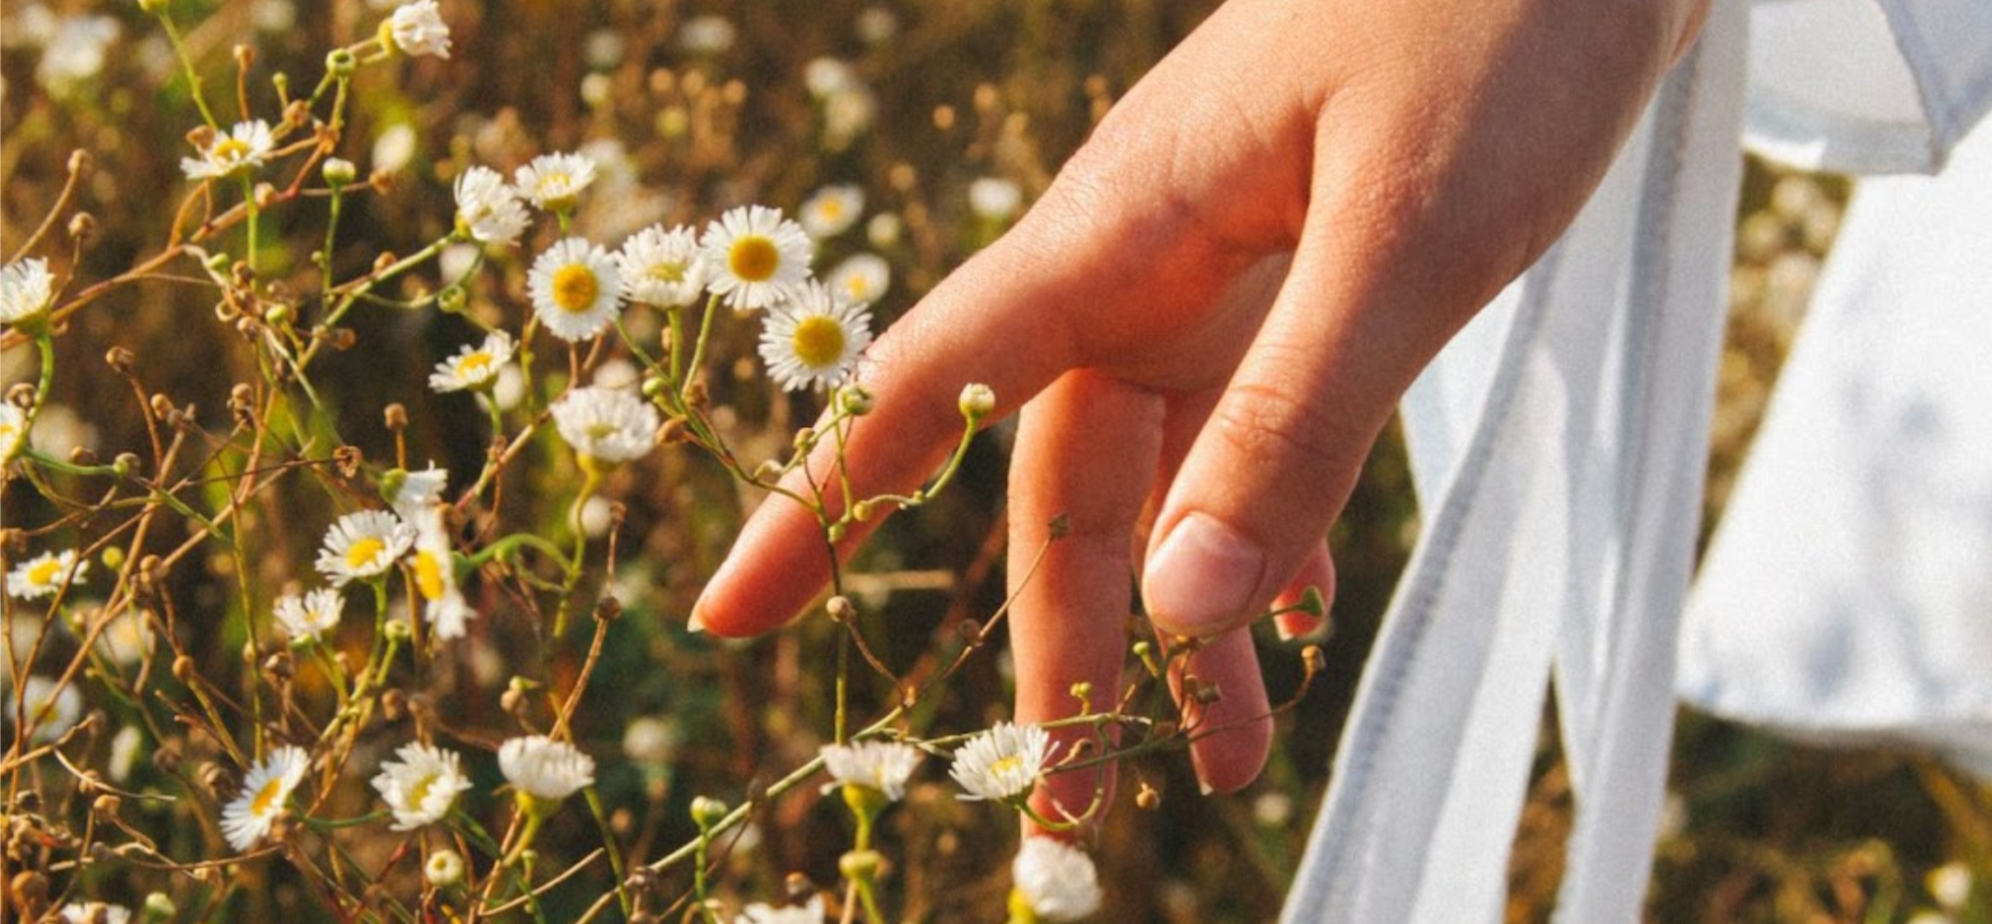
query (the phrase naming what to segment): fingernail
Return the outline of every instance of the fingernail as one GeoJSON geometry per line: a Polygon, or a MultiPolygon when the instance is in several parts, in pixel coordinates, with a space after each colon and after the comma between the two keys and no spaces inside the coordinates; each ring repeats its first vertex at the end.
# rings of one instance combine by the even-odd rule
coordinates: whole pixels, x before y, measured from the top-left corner
{"type": "Polygon", "coordinates": [[[690,634],[702,634],[707,631],[707,627],[702,617],[702,608],[696,604],[686,624],[686,631],[690,634]]]}
{"type": "Polygon", "coordinates": [[[1169,631],[1198,636],[1214,635],[1241,621],[1259,585],[1265,566],[1265,555],[1253,543],[1229,527],[1201,513],[1192,513],[1177,523],[1147,563],[1144,579],[1144,597],[1155,623],[1169,631]]]}

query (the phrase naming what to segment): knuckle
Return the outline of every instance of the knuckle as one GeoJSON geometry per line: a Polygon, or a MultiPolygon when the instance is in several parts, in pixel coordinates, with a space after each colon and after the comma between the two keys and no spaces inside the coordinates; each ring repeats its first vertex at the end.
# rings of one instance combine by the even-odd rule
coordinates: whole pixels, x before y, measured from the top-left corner
{"type": "Polygon", "coordinates": [[[1320,403],[1304,393],[1260,382],[1244,381],[1234,383],[1212,414],[1210,426],[1232,452],[1256,465],[1270,465],[1282,468],[1309,468],[1325,473],[1340,473],[1360,450],[1346,421],[1323,410],[1320,403]]]}

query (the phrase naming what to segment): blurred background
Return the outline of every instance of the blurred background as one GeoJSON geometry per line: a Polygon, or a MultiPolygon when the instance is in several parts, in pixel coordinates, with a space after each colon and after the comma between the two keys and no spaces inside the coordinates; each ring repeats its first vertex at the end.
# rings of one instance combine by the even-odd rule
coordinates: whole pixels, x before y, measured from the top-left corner
{"type": "MultiPolygon", "coordinates": [[[[448,231],[451,177],[473,163],[509,171],[541,152],[584,150],[603,170],[577,216],[577,232],[610,244],[649,223],[701,222],[750,200],[795,211],[820,188],[848,183],[862,192],[859,218],[820,246],[819,273],[862,253],[884,258],[890,277],[873,310],[884,325],[1026,208],[1110,105],[1215,4],[1145,0],[701,3],[442,0],[453,56],[362,70],[341,154],[373,178],[377,193],[356,199],[332,259],[348,275],[386,251],[409,253],[448,231]]],[[[1992,923],[1992,795],[1981,783],[1913,753],[1811,750],[1688,712],[1680,720],[1668,812],[1648,905],[1653,922],[1992,923]]],[[[602,676],[616,692],[590,702],[579,731],[590,752],[617,756],[602,781],[621,830],[654,855],[690,836],[683,805],[700,792],[736,802],[751,784],[812,757],[828,727],[822,647],[835,627],[817,619],[755,644],[719,645],[683,633],[684,614],[754,499],[693,453],[668,451],[617,478],[628,513],[617,585],[630,615],[602,676]]],[[[1237,797],[1202,799],[1179,754],[1129,765],[1101,849],[1109,921],[1183,923],[1271,921],[1303,844],[1365,652],[1419,527],[1401,444],[1386,436],[1332,539],[1340,576],[1325,671],[1289,715],[1265,779],[1237,797]],[[1133,806],[1138,782],[1162,794],[1153,811],[1133,806]]],[[[97,163],[75,204],[95,217],[95,233],[74,253],[80,281],[110,278],[161,247],[187,185],[178,165],[198,116],[159,24],[131,2],[5,0],[0,41],[0,243],[11,256],[56,201],[71,150],[90,151],[97,163]]],[[[128,384],[100,371],[110,345],[133,349],[146,386],[223,421],[230,385],[255,374],[203,287],[151,283],[122,287],[74,317],[59,345],[57,401],[38,421],[36,445],[60,457],[80,445],[106,458],[147,438],[128,384]]],[[[1849,193],[1846,182],[1750,164],[1743,199],[1704,522],[1718,519],[1849,193]]],[[[896,517],[863,555],[855,588],[882,657],[899,673],[930,669],[938,643],[1000,604],[1005,428],[977,443],[958,487],[918,515],[896,517]]],[[[473,472],[485,453],[483,418],[420,387],[431,365],[473,334],[468,323],[436,313],[361,312],[354,323],[362,348],[331,358],[322,376],[346,437],[375,459],[393,455],[380,410],[391,400],[410,406],[410,456],[473,472]]],[[[169,8],[215,94],[232,84],[237,44],[254,51],[245,93],[274,116],[273,73],[306,90],[320,77],[325,49],[365,38],[393,3],[175,0],[169,8]]],[[[995,920],[1015,832],[987,829],[995,815],[958,803],[931,771],[889,823],[904,921],[995,920]]],[[[732,887],[770,895],[791,871],[833,881],[842,819],[810,791],[774,803],[732,853],[732,887]]],[[[1512,863],[1509,921],[1547,921],[1571,814],[1568,784],[1549,715],[1512,863]]],[[[810,400],[771,393],[747,361],[712,384],[726,422],[752,457],[769,453],[815,411],[810,400]]],[[[224,562],[175,574],[183,600],[225,609],[239,580],[280,585],[318,542],[315,524],[286,535],[276,512],[261,574],[233,574],[224,562]]],[[[1007,714],[1006,666],[1001,652],[975,660],[931,719],[942,728],[972,728],[1007,714]]],[[[467,726],[496,721],[511,628],[497,620],[458,682],[467,726]]],[[[516,319],[522,268],[500,258],[470,310],[516,319]]],[[[264,253],[265,272],[311,287],[309,223],[264,253]]],[[[1261,650],[1276,702],[1300,692],[1299,649],[1264,636],[1261,650]]],[[[224,668],[233,641],[219,631],[181,642],[224,668]]],[[[9,524],[48,518],[28,491],[10,492],[9,524]]],[[[7,351],[1,386],[35,373],[26,349],[7,351]]],[[[277,882],[273,907],[316,918],[277,882]]],[[[721,355],[751,356],[751,334],[739,330],[721,355]]],[[[67,266],[69,240],[45,254],[67,266]]],[[[315,509],[301,493],[287,514],[315,509]]]]}

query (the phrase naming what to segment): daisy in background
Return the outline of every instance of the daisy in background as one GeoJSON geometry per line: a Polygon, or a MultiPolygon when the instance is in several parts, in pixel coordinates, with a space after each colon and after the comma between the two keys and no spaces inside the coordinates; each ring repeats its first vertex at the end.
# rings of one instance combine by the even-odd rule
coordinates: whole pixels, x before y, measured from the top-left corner
{"type": "Polygon", "coordinates": [[[452,544],[439,509],[433,507],[416,518],[417,536],[412,555],[412,565],[417,591],[425,601],[424,619],[440,639],[453,639],[465,636],[468,620],[476,615],[464,597],[456,581],[452,544]]]}
{"type": "Polygon", "coordinates": [[[283,746],[274,750],[247,772],[241,793],[222,809],[221,829],[229,844],[238,851],[247,851],[268,836],[278,816],[285,811],[290,797],[302,780],[308,768],[308,757],[305,751],[295,746],[283,746]]]}
{"type": "Polygon", "coordinates": [[[537,318],[554,335],[571,343],[585,340],[603,333],[617,319],[623,290],[621,275],[614,262],[601,247],[581,238],[566,238],[556,243],[536,259],[528,274],[528,288],[537,318]]]}
{"type": "Polygon", "coordinates": [[[32,724],[33,730],[29,737],[30,744],[44,744],[57,740],[79,722],[84,711],[81,693],[71,684],[58,685],[56,680],[40,676],[28,676],[19,692],[21,712],[13,714],[16,693],[9,684],[0,690],[5,700],[0,702],[0,714],[5,714],[5,725],[16,728],[32,724]]]}
{"type": "Polygon", "coordinates": [[[76,550],[66,549],[59,552],[45,552],[16,566],[6,577],[8,595],[23,600],[32,600],[54,595],[66,585],[83,582],[90,562],[80,559],[76,550]]]}
{"type": "Polygon", "coordinates": [[[514,245],[531,223],[531,217],[515,188],[505,182],[501,174],[487,167],[473,166],[457,176],[453,188],[457,210],[456,223],[459,234],[484,244],[514,245]]]}
{"type": "Polygon", "coordinates": [[[1049,837],[1026,837],[1013,865],[1013,889],[1009,900],[1011,924],[1028,924],[1076,921],[1094,914],[1100,907],[1102,896],[1095,865],[1089,856],[1082,851],[1049,837]]]}
{"type": "Polygon", "coordinates": [[[791,299],[772,308],[766,315],[758,347],[771,377],[785,390],[836,388],[851,379],[862,351],[871,343],[870,316],[864,303],[843,300],[814,279],[797,288],[791,299]]]}
{"type": "Polygon", "coordinates": [[[262,165],[274,146],[274,138],[270,126],[261,119],[236,123],[228,133],[215,133],[201,151],[199,158],[183,158],[181,164],[183,172],[192,180],[224,178],[246,170],[252,170],[262,165]]]}
{"type": "Polygon", "coordinates": [[[63,924],[129,924],[132,916],[130,910],[122,906],[98,902],[88,903],[69,903],[60,910],[60,919],[63,924]]]}
{"type": "Polygon", "coordinates": [[[572,389],[550,408],[558,432],[584,459],[610,466],[640,458],[652,450],[661,421],[654,406],[630,393],[601,387],[572,389]]]}
{"type": "Polygon", "coordinates": [[[387,511],[367,510],[343,516],[329,528],[315,566],[337,589],[356,579],[366,580],[380,576],[393,568],[410,549],[416,537],[414,528],[387,511]]]}
{"type": "Polygon", "coordinates": [[[527,805],[530,813],[542,816],[567,797],[593,783],[594,761],[571,743],[553,740],[542,734],[506,740],[500,747],[498,757],[501,772],[527,805]]]}
{"type": "Polygon", "coordinates": [[[916,747],[901,742],[862,741],[845,745],[824,745],[820,750],[826,769],[834,781],[824,787],[826,793],[835,788],[853,786],[876,792],[889,801],[898,801],[904,797],[906,783],[924,757],[916,747]]]}
{"type": "Polygon", "coordinates": [[[813,896],[803,905],[780,908],[763,903],[750,903],[735,920],[735,924],[822,924],[825,912],[820,896],[813,896]]]}
{"type": "Polygon", "coordinates": [[[889,290],[891,275],[890,265],[882,256],[870,253],[860,253],[843,260],[825,276],[826,285],[838,297],[855,302],[874,303],[889,290]]]}
{"type": "Polygon", "coordinates": [[[448,472],[431,462],[425,470],[411,472],[403,470],[391,471],[384,480],[390,507],[405,521],[413,522],[423,515],[433,512],[433,508],[440,502],[447,483],[448,472]]]}
{"type": "Polygon", "coordinates": [[[597,165],[590,157],[576,153],[557,153],[538,156],[516,171],[514,180],[518,190],[540,208],[559,213],[571,210],[577,202],[579,194],[595,180],[597,165]]]}
{"type": "Polygon", "coordinates": [[[294,641],[304,641],[323,637],[335,629],[343,616],[343,596],[336,590],[321,587],[304,595],[286,594],[278,599],[273,609],[274,617],[287,636],[294,641]]]}
{"type": "Polygon", "coordinates": [[[799,217],[801,227],[813,238],[821,240],[836,236],[851,228],[862,215],[865,203],[865,196],[862,188],[852,183],[822,187],[801,205],[799,217]]]}
{"type": "Polygon", "coordinates": [[[705,274],[700,260],[696,231],[688,226],[680,226],[667,230],[660,225],[651,225],[628,238],[615,258],[629,298],[633,302],[669,309],[688,306],[696,300],[705,287],[705,274]]]}
{"type": "Polygon", "coordinates": [[[0,323],[16,326],[43,315],[54,296],[53,277],[44,258],[29,258],[6,265],[0,272],[0,323]]]}
{"type": "Polygon", "coordinates": [[[1005,223],[1016,215],[1022,204],[1022,189],[1015,181],[994,177],[983,177],[971,182],[968,191],[968,200],[971,212],[980,219],[997,224],[1005,223]]]}
{"type": "Polygon", "coordinates": [[[429,386],[439,394],[467,390],[481,392],[487,391],[495,385],[503,367],[512,360],[515,350],[512,336],[501,330],[488,333],[482,343],[465,345],[451,358],[437,364],[429,379],[429,386]]]}
{"type": "Polygon", "coordinates": [[[24,410],[10,402],[0,401],[0,466],[10,462],[26,447],[30,429],[28,417],[24,410]]]}
{"type": "Polygon", "coordinates": [[[393,830],[410,831],[444,820],[459,794],[469,790],[472,784],[462,772],[458,755],[446,749],[419,743],[411,743],[396,750],[399,761],[383,761],[380,772],[371,782],[396,818],[393,830]]]}
{"type": "Polygon", "coordinates": [[[448,59],[451,47],[449,29],[442,19],[436,0],[417,0],[400,6],[381,26],[378,35],[381,44],[390,51],[397,51],[412,56],[430,55],[448,59]]]}
{"type": "Polygon", "coordinates": [[[709,224],[699,242],[710,289],[736,309],[751,310],[765,308],[785,299],[809,277],[809,263],[813,248],[808,236],[798,224],[785,218],[779,210],[756,205],[734,208],[709,224]]]}
{"type": "Polygon", "coordinates": [[[1051,755],[1049,734],[1036,724],[1018,726],[1006,721],[967,741],[954,754],[950,775],[965,791],[956,797],[965,801],[985,800],[1021,805],[1042,778],[1051,755]]]}

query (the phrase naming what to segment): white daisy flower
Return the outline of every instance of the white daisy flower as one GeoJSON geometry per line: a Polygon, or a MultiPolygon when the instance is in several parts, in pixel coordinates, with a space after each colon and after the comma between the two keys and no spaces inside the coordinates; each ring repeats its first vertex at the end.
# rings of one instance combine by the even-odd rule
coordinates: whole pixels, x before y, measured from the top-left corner
{"type": "Polygon", "coordinates": [[[53,296],[53,276],[44,258],[28,258],[5,266],[0,272],[0,323],[15,325],[40,315],[47,309],[53,296]]]}
{"type": "Polygon", "coordinates": [[[457,210],[456,222],[460,233],[483,244],[513,245],[530,225],[531,217],[515,188],[505,182],[501,174],[484,166],[473,166],[458,176],[453,187],[457,210]]]}
{"type": "Polygon", "coordinates": [[[467,344],[453,357],[437,364],[429,379],[429,386],[439,394],[465,390],[484,391],[494,386],[501,370],[513,357],[515,348],[511,336],[503,331],[491,331],[481,344],[467,344]]]}
{"type": "Polygon", "coordinates": [[[601,334],[616,320],[624,286],[614,261],[598,246],[582,238],[566,238],[556,243],[536,259],[528,274],[528,287],[536,315],[547,330],[563,340],[578,342],[601,334]]]}
{"type": "Polygon", "coordinates": [[[287,594],[278,599],[273,609],[274,617],[289,638],[301,641],[325,636],[335,629],[343,616],[343,598],[339,591],[329,588],[320,588],[303,595],[287,594]]]}
{"type": "Polygon", "coordinates": [[[471,789],[471,781],[462,773],[458,754],[446,749],[412,742],[396,751],[400,761],[383,761],[380,772],[371,782],[396,818],[393,830],[410,831],[444,820],[458,795],[471,789]]]}
{"type": "Polygon", "coordinates": [[[501,772],[515,789],[541,800],[557,802],[592,784],[595,766],[593,760],[570,743],[536,735],[506,740],[500,747],[498,757],[501,772]]]}
{"type": "Polygon", "coordinates": [[[28,676],[20,692],[22,709],[18,715],[13,714],[14,690],[4,690],[4,702],[0,702],[0,713],[5,713],[7,726],[20,727],[30,721],[35,727],[29,738],[31,744],[41,744],[54,741],[73,728],[82,717],[83,703],[81,694],[73,685],[67,684],[58,687],[56,681],[43,676],[28,676]]]}
{"type": "Polygon", "coordinates": [[[122,906],[99,902],[69,903],[60,910],[60,920],[65,924],[130,924],[132,911],[122,906]]]}
{"type": "Polygon", "coordinates": [[[616,255],[617,264],[631,301],[667,309],[688,306],[697,299],[705,284],[703,263],[698,258],[699,251],[696,231],[688,226],[678,226],[667,231],[660,225],[654,225],[631,236],[616,255]]]}
{"type": "Polygon", "coordinates": [[[776,209],[755,205],[732,209],[708,225],[699,243],[710,289],[738,309],[761,309],[782,300],[807,279],[813,246],[804,230],[776,209]]]}
{"type": "Polygon", "coordinates": [[[553,211],[564,211],[573,207],[580,193],[596,178],[596,163],[590,157],[577,153],[557,153],[538,156],[515,172],[514,181],[520,192],[541,208],[553,211]]]}
{"type": "Polygon", "coordinates": [[[18,599],[31,600],[54,595],[67,584],[83,582],[90,562],[80,559],[76,550],[66,549],[59,552],[45,552],[16,566],[7,576],[7,594],[18,599]]]}
{"type": "Polygon", "coordinates": [[[818,57],[807,62],[804,71],[804,83],[811,95],[820,99],[862,84],[853,68],[844,60],[832,57],[818,57]]]}
{"type": "Polygon", "coordinates": [[[906,783],[924,756],[916,747],[900,742],[863,741],[847,745],[825,745],[821,749],[827,771],[835,781],[825,786],[826,792],[844,785],[858,786],[881,793],[890,801],[898,801],[904,797],[906,783]]]}
{"type": "Polygon", "coordinates": [[[243,170],[251,170],[261,165],[274,147],[274,138],[270,126],[262,120],[238,122],[228,133],[216,133],[199,158],[183,158],[181,164],[183,172],[191,179],[196,180],[227,177],[243,170]]]}
{"type": "Polygon", "coordinates": [[[800,225],[811,237],[821,240],[836,236],[853,226],[862,215],[866,198],[862,188],[852,183],[822,187],[801,205],[799,217],[800,225]]]}
{"type": "Polygon", "coordinates": [[[969,740],[955,752],[949,774],[966,792],[956,798],[967,801],[982,800],[1016,802],[1028,796],[1042,777],[1051,754],[1049,733],[1035,724],[1020,726],[1005,721],[998,723],[988,731],[969,740]]]}
{"type": "Polygon", "coordinates": [[[26,412],[10,402],[0,401],[0,465],[10,462],[27,446],[26,439],[29,433],[29,424],[26,412]]]}
{"type": "Polygon", "coordinates": [[[819,282],[812,280],[797,289],[792,298],[767,312],[758,348],[772,378],[787,391],[812,387],[820,391],[843,384],[851,378],[861,353],[871,343],[870,316],[865,303],[849,302],[835,296],[819,282]]]}
{"type": "Polygon", "coordinates": [[[282,746],[271,752],[246,774],[241,793],[222,809],[221,828],[228,843],[238,851],[247,851],[269,835],[276,819],[286,808],[290,796],[301,782],[308,768],[308,754],[296,746],[282,746]]]}
{"type": "Polygon", "coordinates": [[[1013,863],[1013,901],[1019,901],[1030,909],[1036,920],[1047,922],[1071,922],[1090,916],[1099,909],[1102,897],[1095,864],[1085,852],[1050,837],[1027,837],[1013,863]]]}
{"type": "MultiPolygon", "coordinates": [[[[134,665],[153,652],[155,645],[155,636],[144,611],[128,609],[103,620],[95,631],[94,649],[104,657],[119,665],[134,665]]],[[[87,623],[78,631],[87,637],[92,627],[87,623]]],[[[100,609],[97,617],[102,618],[100,609]]]]}
{"type": "Polygon", "coordinates": [[[997,223],[1006,222],[1016,214],[1022,204],[1022,190],[1014,181],[992,177],[984,177],[971,182],[968,192],[968,199],[971,212],[984,220],[997,223]]]}
{"type": "Polygon", "coordinates": [[[837,297],[854,302],[874,303],[889,290],[891,276],[890,264],[880,255],[869,253],[858,253],[841,262],[825,276],[826,285],[837,297]]]}
{"type": "Polygon", "coordinates": [[[431,512],[433,507],[438,504],[447,485],[448,471],[435,466],[432,461],[426,469],[419,471],[401,471],[398,478],[390,477],[394,484],[389,506],[405,521],[414,521],[419,515],[431,512]]]}
{"type": "Polygon", "coordinates": [[[328,531],[315,567],[338,588],[355,579],[371,579],[388,571],[408,552],[415,539],[415,530],[388,511],[366,510],[342,516],[328,531]]]}
{"type": "Polygon", "coordinates": [[[412,565],[417,591],[425,601],[424,619],[441,639],[461,638],[465,633],[467,621],[475,615],[456,583],[452,544],[439,512],[432,508],[416,517],[417,538],[413,548],[412,565]]]}
{"type": "Polygon", "coordinates": [[[746,906],[740,915],[736,917],[735,924],[822,924],[825,916],[820,896],[813,896],[804,905],[778,908],[764,903],[752,903],[746,906]]]}
{"type": "Polygon", "coordinates": [[[442,19],[436,0],[417,0],[400,6],[380,28],[379,37],[383,45],[411,56],[431,55],[445,59],[449,58],[451,46],[449,28],[442,19]]]}
{"type": "Polygon", "coordinates": [[[681,25],[677,39],[680,49],[696,54],[718,54],[730,49],[736,40],[737,30],[731,21],[720,15],[708,14],[690,18],[681,25]]]}
{"type": "Polygon", "coordinates": [[[595,461],[613,465],[642,457],[651,450],[661,421],[654,406],[627,392],[598,387],[571,390],[550,408],[559,433],[577,452],[595,461]]]}

